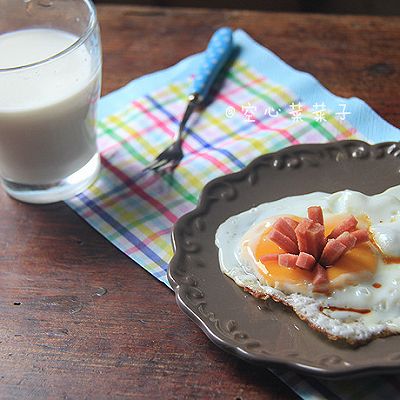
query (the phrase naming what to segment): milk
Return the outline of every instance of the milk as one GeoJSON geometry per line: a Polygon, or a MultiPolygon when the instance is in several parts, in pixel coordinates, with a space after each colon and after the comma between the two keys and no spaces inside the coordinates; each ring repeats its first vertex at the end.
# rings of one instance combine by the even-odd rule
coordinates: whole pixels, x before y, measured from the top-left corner
{"type": "Polygon", "coordinates": [[[62,31],[50,29],[27,29],[0,35],[0,175],[7,180],[18,183],[42,185],[51,184],[68,176],[83,167],[96,154],[95,129],[95,104],[99,95],[100,85],[99,80],[100,68],[91,64],[95,62],[84,45],[44,63],[34,64],[57,54],[77,41],[78,37],[62,31]],[[29,64],[33,66],[17,70],[1,70],[29,64]]]}

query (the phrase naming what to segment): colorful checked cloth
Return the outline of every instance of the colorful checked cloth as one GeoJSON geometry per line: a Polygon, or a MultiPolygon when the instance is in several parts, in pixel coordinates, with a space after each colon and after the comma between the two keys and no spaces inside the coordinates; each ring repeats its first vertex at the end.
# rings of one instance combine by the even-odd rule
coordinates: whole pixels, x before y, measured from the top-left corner
{"type": "MultiPolygon", "coordinates": [[[[209,105],[191,118],[188,125],[188,135],[183,145],[185,157],[173,174],[149,174],[137,179],[143,168],[170,143],[176,132],[187,103],[187,97],[199,55],[190,57],[172,68],[137,80],[101,100],[98,127],[98,143],[102,159],[102,169],[99,179],[86,191],[66,203],[117,247],[157,278],[167,285],[166,270],[173,253],[171,243],[171,228],[178,218],[194,208],[204,185],[213,178],[240,170],[257,156],[294,144],[323,142],[352,138],[359,138],[370,141],[397,140],[398,130],[384,121],[359,99],[343,99],[335,96],[322,87],[312,76],[295,70],[266,49],[258,45],[242,31],[237,31],[233,37],[240,50],[239,57],[225,74],[225,79],[209,105]]],[[[282,377],[304,399],[331,398],[358,398],[367,394],[371,399],[400,394],[400,378],[379,378],[357,385],[333,384],[288,373],[282,377]]]]}

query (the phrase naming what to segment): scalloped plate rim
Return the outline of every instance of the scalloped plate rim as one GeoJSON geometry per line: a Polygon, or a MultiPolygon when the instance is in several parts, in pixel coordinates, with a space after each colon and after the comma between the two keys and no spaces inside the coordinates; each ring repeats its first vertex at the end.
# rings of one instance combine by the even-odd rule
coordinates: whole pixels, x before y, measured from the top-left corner
{"type": "Polygon", "coordinates": [[[287,361],[278,356],[259,355],[255,355],[247,351],[238,344],[231,344],[226,342],[234,342],[234,339],[222,338],[193,310],[187,305],[180,294],[181,289],[185,285],[179,285],[173,275],[173,269],[178,258],[180,249],[179,244],[176,240],[177,232],[186,219],[189,219],[201,212],[208,200],[207,195],[211,187],[230,178],[234,179],[247,174],[262,160],[277,155],[284,154],[294,149],[308,148],[312,147],[317,148],[324,148],[337,144],[344,146],[346,143],[350,144],[367,146],[369,149],[381,146],[396,145],[400,145],[400,142],[384,142],[372,144],[359,140],[342,140],[337,142],[292,145],[275,152],[263,154],[255,158],[244,168],[239,171],[218,177],[210,181],[206,184],[201,192],[197,206],[191,211],[180,218],[175,224],[171,235],[174,254],[169,264],[167,274],[168,280],[175,292],[177,305],[190,319],[196,323],[210,340],[221,349],[242,359],[253,364],[261,365],[269,368],[272,367],[278,368],[285,367],[295,371],[323,378],[332,379],[339,379],[345,377],[354,377],[365,376],[378,373],[385,374],[392,374],[400,371],[400,360],[392,365],[382,364],[376,364],[373,366],[359,367],[355,366],[349,367],[332,367],[326,368],[316,367],[309,365],[305,362],[287,361]]]}

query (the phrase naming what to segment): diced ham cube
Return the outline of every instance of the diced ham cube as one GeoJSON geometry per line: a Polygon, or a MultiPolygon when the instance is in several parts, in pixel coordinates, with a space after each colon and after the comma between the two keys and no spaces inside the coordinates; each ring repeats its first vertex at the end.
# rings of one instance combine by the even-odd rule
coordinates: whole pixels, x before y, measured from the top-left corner
{"type": "Polygon", "coordinates": [[[313,223],[311,220],[307,219],[303,219],[298,225],[295,230],[297,241],[298,248],[300,252],[304,252],[308,253],[307,238],[307,232],[310,227],[313,223]]]}
{"type": "Polygon", "coordinates": [[[325,233],[323,225],[313,222],[309,228],[306,233],[307,247],[307,253],[311,254],[317,260],[320,256],[326,243],[325,233]]]}
{"type": "Polygon", "coordinates": [[[296,266],[302,269],[309,270],[311,270],[314,266],[316,261],[314,257],[310,254],[308,254],[304,252],[300,252],[298,258],[296,262],[296,266]]]}
{"type": "Polygon", "coordinates": [[[357,226],[358,222],[356,218],[352,215],[351,216],[342,221],[339,225],[336,226],[329,236],[329,238],[336,238],[341,234],[344,232],[351,232],[355,230],[357,226]]]}
{"type": "Polygon", "coordinates": [[[298,226],[299,222],[298,222],[293,219],[289,217],[281,217],[294,229],[298,226]]]}
{"type": "Polygon", "coordinates": [[[319,206],[313,206],[308,208],[308,218],[313,221],[322,225],[324,225],[324,222],[322,208],[319,206]]]}
{"type": "Polygon", "coordinates": [[[341,243],[346,246],[346,251],[348,251],[352,249],[356,244],[357,240],[353,233],[345,232],[341,233],[336,239],[337,240],[341,243]]]}
{"type": "Polygon", "coordinates": [[[296,243],[296,237],[294,229],[291,225],[289,225],[287,221],[282,217],[277,219],[273,225],[273,229],[274,228],[283,234],[288,237],[294,242],[296,243]]]}
{"type": "Polygon", "coordinates": [[[313,285],[318,287],[325,286],[329,283],[329,280],[328,275],[326,269],[319,264],[316,264],[314,271],[313,285]]]}
{"type": "Polygon", "coordinates": [[[326,243],[326,240],[323,225],[314,222],[308,219],[303,219],[299,224],[295,230],[299,251],[311,254],[314,258],[318,259],[321,254],[322,250],[326,243]]]}
{"type": "Polygon", "coordinates": [[[279,246],[280,248],[289,253],[293,253],[294,254],[298,253],[298,247],[296,243],[294,242],[288,237],[277,230],[276,229],[272,229],[269,235],[269,239],[279,246]]]}
{"type": "Polygon", "coordinates": [[[332,265],[335,262],[343,255],[346,250],[346,246],[336,239],[330,239],[324,248],[321,256],[319,262],[322,266],[332,265]]]}
{"type": "Polygon", "coordinates": [[[260,257],[260,261],[263,263],[270,262],[278,262],[278,254],[266,254],[260,257]]]}
{"type": "Polygon", "coordinates": [[[280,266],[294,268],[296,267],[296,264],[299,256],[297,255],[291,254],[285,253],[287,254],[279,254],[278,259],[278,263],[280,266]]]}
{"type": "Polygon", "coordinates": [[[359,244],[365,242],[369,240],[369,235],[367,230],[365,229],[360,229],[352,232],[351,234],[356,240],[356,244],[359,244]]]}

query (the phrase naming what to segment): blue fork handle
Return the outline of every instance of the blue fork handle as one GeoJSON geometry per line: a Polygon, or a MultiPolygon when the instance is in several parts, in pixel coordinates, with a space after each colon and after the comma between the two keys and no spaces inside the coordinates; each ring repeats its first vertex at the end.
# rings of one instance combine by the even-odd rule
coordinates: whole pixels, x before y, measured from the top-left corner
{"type": "Polygon", "coordinates": [[[230,57],[233,47],[233,33],[231,28],[224,27],[217,30],[213,35],[204,54],[204,59],[200,65],[193,84],[193,91],[195,95],[197,95],[198,102],[202,101],[206,98],[213,83],[218,74],[230,57]]]}

